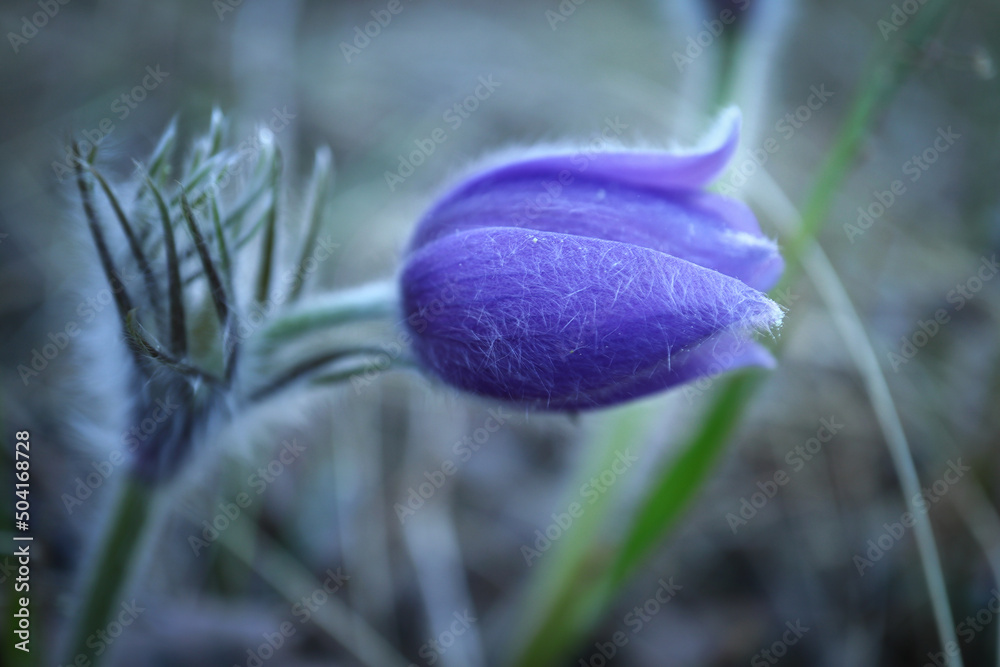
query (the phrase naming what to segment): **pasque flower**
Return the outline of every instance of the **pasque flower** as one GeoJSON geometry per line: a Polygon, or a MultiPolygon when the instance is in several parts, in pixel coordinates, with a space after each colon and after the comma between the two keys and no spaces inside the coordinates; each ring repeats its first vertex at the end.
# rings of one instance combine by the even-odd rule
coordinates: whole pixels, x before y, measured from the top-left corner
{"type": "Polygon", "coordinates": [[[615,404],[733,368],[774,364],[767,350],[752,340],[754,332],[769,330],[782,322],[782,309],[761,292],[773,286],[784,268],[775,243],[763,236],[753,213],[742,203],[704,190],[732,157],[739,139],[739,113],[727,111],[701,149],[683,152],[624,151],[558,152],[501,164],[465,180],[439,200],[418,224],[400,274],[403,310],[419,362],[446,383],[477,394],[555,410],[579,410],[615,404]]]}

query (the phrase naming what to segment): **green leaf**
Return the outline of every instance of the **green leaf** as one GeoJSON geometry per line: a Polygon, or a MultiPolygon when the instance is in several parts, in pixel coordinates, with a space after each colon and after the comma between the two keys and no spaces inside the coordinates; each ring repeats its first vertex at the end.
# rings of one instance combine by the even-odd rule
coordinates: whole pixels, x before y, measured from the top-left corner
{"type": "Polygon", "coordinates": [[[610,586],[619,588],[639,567],[652,550],[662,542],[678,518],[704,484],[744,413],[763,376],[760,372],[743,371],[726,380],[702,419],[701,426],[676,458],[670,461],[652,487],[645,501],[633,517],[627,534],[622,542],[610,574],[610,586]]]}
{"type": "Polygon", "coordinates": [[[95,178],[104,192],[119,222],[133,256],[143,275],[150,301],[155,310],[159,308],[161,297],[154,273],[129,220],[110,186],[97,169],[90,165],[90,172],[95,178]]]}
{"type": "Polygon", "coordinates": [[[398,288],[395,281],[381,281],[346,290],[342,290],[301,302],[294,310],[279,316],[264,328],[259,337],[261,349],[267,351],[304,336],[351,322],[379,319],[392,316],[398,312],[398,288]]]}
{"type": "Polygon", "coordinates": [[[182,357],[186,354],[187,348],[186,322],[178,258],[170,212],[158,188],[146,174],[145,179],[147,186],[152,193],[160,214],[162,225],[167,268],[168,284],[170,340],[170,350],[175,356],[182,357]]]}
{"type": "Polygon", "coordinates": [[[260,401],[277,393],[310,374],[332,364],[361,356],[373,357],[388,356],[383,349],[373,347],[359,346],[358,347],[340,348],[329,350],[313,356],[298,363],[274,377],[261,387],[255,390],[250,397],[252,401],[260,401]]]}
{"type": "MultiPolygon", "coordinates": [[[[305,216],[308,225],[302,240],[301,248],[296,266],[300,273],[305,265],[315,243],[321,223],[323,207],[330,184],[332,154],[328,147],[322,147],[316,151],[313,172],[307,194],[307,204],[305,216]]],[[[300,294],[305,282],[304,277],[299,277],[293,285],[288,298],[289,302],[295,301],[300,294]]]]}
{"type": "Polygon", "coordinates": [[[280,194],[282,163],[280,151],[275,150],[271,174],[271,202],[265,217],[264,236],[262,241],[261,252],[255,295],[257,303],[263,303],[268,299],[272,275],[275,249],[276,224],[280,194]]]}
{"type": "Polygon", "coordinates": [[[139,354],[149,359],[186,376],[199,378],[211,384],[221,384],[219,378],[199,368],[186,363],[174,357],[146,335],[141,325],[136,318],[136,310],[131,310],[126,317],[126,333],[134,350],[139,354]]]}
{"type": "MultiPolygon", "coordinates": [[[[158,142],[150,158],[147,173],[152,179],[162,182],[169,176],[170,168],[170,156],[173,152],[176,143],[177,127],[177,117],[175,116],[170,123],[158,142]]],[[[147,190],[145,181],[139,187],[136,198],[137,200],[143,197],[147,190]]]]}
{"type": "Polygon", "coordinates": [[[221,268],[226,281],[226,287],[229,294],[233,294],[232,271],[230,256],[226,239],[226,235],[222,227],[220,215],[217,203],[214,198],[211,202],[211,216],[217,244],[221,268]]]}
{"type": "Polygon", "coordinates": [[[181,197],[182,213],[194,242],[196,250],[201,260],[202,267],[209,283],[209,289],[220,324],[225,330],[229,324],[229,299],[209,252],[208,247],[198,225],[187,199],[182,192],[181,197]]]}
{"type": "Polygon", "coordinates": [[[120,274],[114,264],[101,227],[92,203],[90,186],[84,178],[83,165],[79,150],[79,145],[74,141],[72,146],[76,179],[86,220],[97,250],[101,265],[110,286],[123,327],[125,323],[127,313],[133,309],[132,302],[124,285],[119,278],[120,274]]]}

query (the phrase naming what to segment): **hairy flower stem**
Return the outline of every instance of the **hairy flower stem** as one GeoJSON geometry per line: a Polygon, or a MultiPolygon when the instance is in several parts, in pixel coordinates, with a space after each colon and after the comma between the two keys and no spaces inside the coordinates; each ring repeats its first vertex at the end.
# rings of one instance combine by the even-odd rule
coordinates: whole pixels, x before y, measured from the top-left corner
{"type": "MultiPolygon", "coordinates": [[[[167,394],[184,405],[144,448],[137,452],[102,532],[97,539],[94,553],[81,575],[81,603],[75,616],[69,643],[66,647],[66,664],[76,664],[77,656],[84,655],[94,667],[100,664],[101,657],[94,656],[87,642],[91,635],[107,626],[112,614],[127,593],[128,582],[135,577],[147,539],[156,536],[154,507],[164,485],[189,461],[194,419],[195,397],[186,379],[170,387],[167,394]]],[[[286,342],[294,342],[296,338],[341,325],[389,317],[397,311],[395,292],[388,283],[377,283],[331,294],[310,304],[305,303],[286,319],[279,318],[276,325],[266,331],[286,342]]],[[[378,354],[379,348],[360,347],[328,353],[320,359],[328,361],[363,353],[378,354]]],[[[350,376],[366,368],[355,363],[346,374],[325,374],[317,380],[325,384],[350,381],[350,376]]],[[[276,391],[289,383],[289,377],[279,376],[270,388],[276,391]]],[[[294,379],[303,374],[293,367],[294,379]]],[[[175,370],[184,371],[188,366],[175,366],[175,370]]],[[[134,317],[126,316],[126,323],[134,322],[134,317]]]]}
{"type": "Polygon", "coordinates": [[[389,318],[397,315],[400,310],[397,284],[393,279],[369,283],[344,289],[299,303],[287,313],[277,317],[260,332],[257,343],[263,351],[269,351],[296,338],[353,322],[389,318]]]}
{"type": "Polygon", "coordinates": [[[97,667],[100,659],[87,644],[89,637],[106,626],[114,608],[120,604],[133,569],[147,530],[148,520],[156,493],[144,482],[129,470],[116,499],[113,512],[105,526],[82,580],[84,588],[81,605],[77,611],[70,641],[64,654],[66,664],[89,664],[97,667]],[[80,663],[79,656],[85,656],[90,662],[80,663]]]}

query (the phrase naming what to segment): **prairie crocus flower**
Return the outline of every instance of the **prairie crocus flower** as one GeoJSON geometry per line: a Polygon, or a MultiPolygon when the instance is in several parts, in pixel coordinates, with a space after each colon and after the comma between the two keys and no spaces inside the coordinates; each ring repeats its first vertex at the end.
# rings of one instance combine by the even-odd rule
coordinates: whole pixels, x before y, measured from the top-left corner
{"type": "Polygon", "coordinates": [[[753,213],[743,204],[703,189],[726,166],[738,143],[739,114],[734,110],[724,114],[705,147],[684,153],[631,151],[550,154],[502,164],[464,181],[439,200],[418,224],[401,272],[402,305],[418,361],[445,382],[475,394],[556,410],[581,410],[619,403],[736,367],[774,365],[773,357],[751,337],[782,322],[782,309],[761,293],[775,284],[784,267],[775,243],[763,236],[753,213]]]}

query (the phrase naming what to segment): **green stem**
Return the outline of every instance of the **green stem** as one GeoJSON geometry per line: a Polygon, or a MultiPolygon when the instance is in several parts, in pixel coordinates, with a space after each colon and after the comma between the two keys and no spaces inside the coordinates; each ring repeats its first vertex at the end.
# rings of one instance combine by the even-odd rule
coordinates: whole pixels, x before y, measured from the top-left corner
{"type": "MultiPolygon", "coordinates": [[[[589,625],[599,613],[605,588],[590,589],[585,596],[577,597],[577,582],[590,580],[595,572],[599,574],[606,569],[613,553],[593,547],[592,536],[600,533],[616,499],[613,493],[602,493],[592,502],[588,502],[586,510],[560,540],[558,547],[538,557],[536,585],[525,605],[526,612],[520,622],[521,631],[517,636],[531,636],[531,642],[515,649],[521,655],[516,664],[526,667],[543,667],[554,663],[572,643],[577,632],[589,625]],[[552,615],[553,608],[562,612],[552,615]]],[[[605,422],[593,441],[586,461],[580,468],[580,479],[592,478],[611,468],[617,456],[641,440],[653,416],[646,406],[640,404],[623,407],[605,422]]],[[[580,502],[579,485],[570,485],[570,495],[558,505],[566,508],[571,502],[580,502]]]]}
{"type": "Polygon", "coordinates": [[[840,186],[850,171],[869,127],[880,112],[886,107],[912,67],[920,48],[943,22],[954,4],[948,0],[940,0],[926,6],[914,19],[914,25],[906,37],[880,50],[876,66],[870,68],[832,150],[823,164],[810,196],[802,210],[801,225],[792,240],[785,245],[786,257],[795,258],[776,290],[788,285],[798,275],[798,261],[818,233],[840,191],[840,186]]]}
{"type": "Polygon", "coordinates": [[[272,198],[265,219],[264,237],[262,242],[260,263],[255,295],[257,303],[262,304],[269,298],[269,294],[274,260],[276,229],[280,191],[282,164],[281,153],[275,149],[274,160],[272,165],[271,184],[272,198]]]}
{"type": "Polygon", "coordinates": [[[400,311],[398,287],[394,280],[385,280],[345,289],[300,303],[276,319],[260,332],[258,343],[265,352],[302,337],[354,322],[392,317],[400,311]]]}
{"type": "MultiPolygon", "coordinates": [[[[329,148],[325,146],[316,151],[313,174],[311,180],[307,198],[306,231],[302,241],[298,261],[296,266],[300,272],[306,265],[322,224],[322,214],[331,179],[332,154],[329,148]]],[[[297,300],[305,284],[305,276],[301,275],[294,283],[288,298],[289,302],[297,300]]]]}
{"type": "Polygon", "coordinates": [[[659,478],[647,501],[633,519],[629,536],[619,549],[617,558],[611,571],[611,587],[615,589],[621,586],[660,541],[648,539],[650,535],[662,535],[669,530],[696,493],[703,485],[736,428],[752,397],[764,377],[761,373],[746,371],[736,375],[727,381],[702,419],[702,427],[695,435],[688,446],[671,463],[667,473],[659,478]]]}
{"type": "Polygon", "coordinates": [[[89,664],[96,667],[99,659],[87,645],[90,636],[107,626],[113,609],[120,602],[136,559],[153,502],[154,495],[146,484],[130,474],[125,480],[115,503],[115,511],[98,542],[98,550],[94,554],[84,581],[82,602],[75,619],[75,623],[67,653],[66,664],[89,664]],[[80,656],[84,656],[90,662],[80,662],[80,656]]]}

